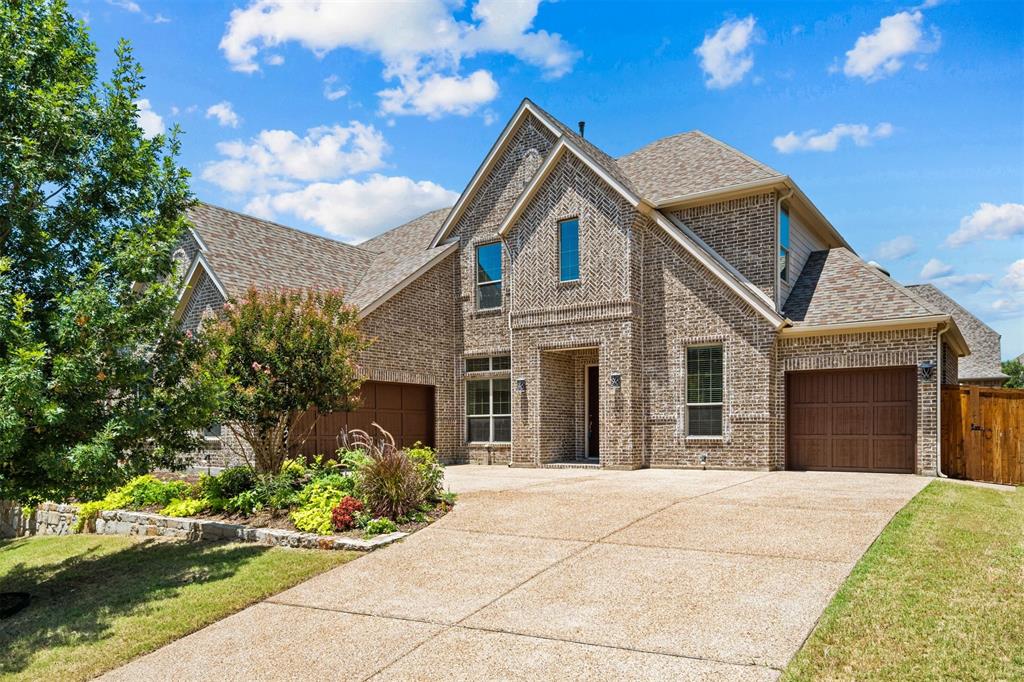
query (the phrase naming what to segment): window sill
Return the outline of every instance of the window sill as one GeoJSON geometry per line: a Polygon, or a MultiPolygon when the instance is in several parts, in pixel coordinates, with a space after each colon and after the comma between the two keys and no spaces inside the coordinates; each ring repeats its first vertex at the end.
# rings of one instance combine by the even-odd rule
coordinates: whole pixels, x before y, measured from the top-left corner
{"type": "Polygon", "coordinates": [[[472,441],[467,443],[467,446],[472,447],[510,447],[511,443],[509,441],[499,442],[501,441],[487,442],[472,441]]]}
{"type": "Polygon", "coordinates": [[[582,280],[579,278],[569,280],[559,280],[556,286],[568,288],[580,286],[582,284],[582,280]]]}
{"type": "Polygon", "coordinates": [[[686,441],[724,441],[725,439],[723,435],[713,436],[699,436],[687,435],[685,438],[686,441]]]}
{"type": "Polygon", "coordinates": [[[491,308],[475,308],[472,312],[472,317],[477,317],[500,316],[504,311],[504,306],[491,308]]]}

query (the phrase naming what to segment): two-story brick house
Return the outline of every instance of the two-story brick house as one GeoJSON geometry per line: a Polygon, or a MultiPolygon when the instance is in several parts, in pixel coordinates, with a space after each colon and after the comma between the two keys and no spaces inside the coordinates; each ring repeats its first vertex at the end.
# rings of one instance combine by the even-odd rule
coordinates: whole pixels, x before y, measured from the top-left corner
{"type": "Polygon", "coordinates": [[[329,451],[338,428],[375,419],[406,440],[431,440],[447,461],[540,466],[563,462],[591,462],[607,467],[735,467],[932,472],[936,470],[939,383],[956,381],[958,358],[970,352],[952,316],[862,260],[790,178],[697,131],[665,138],[621,158],[612,158],[529,101],[523,100],[453,208],[433,212],[354,247],[206,205],[193,212],[195,231],[179,252],[187,277],[179,312],[186,327],[246,287],[341,287],[361,310],[363,331],[377,340],[360,360],[367,377],[364,407],[354,415],[324,415],[318,449],[329,451]]]}

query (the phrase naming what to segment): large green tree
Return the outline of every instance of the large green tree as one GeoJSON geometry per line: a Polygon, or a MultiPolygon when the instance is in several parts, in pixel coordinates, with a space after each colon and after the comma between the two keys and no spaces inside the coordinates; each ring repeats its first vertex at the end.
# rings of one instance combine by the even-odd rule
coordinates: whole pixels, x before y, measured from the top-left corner
{"type": "Polygon", "coordinates": [[[178,283],[170,253],[187,227],[185,211],[193,200],[187,184],[188,172],[177,164],[178,131],[148,139],[137,123],[137,101],[144,81],[127,43],[120,42],[109,82],[98,82],[95,48],[83,24],[70,15],[63,0],[3,0],[0,4],[0,498],[27,501],[72,497],[93,499],[131,475],[178,462],[176,455],[198,446],[193,429],[203,424],[215,404],[219,387],[215,374],[191,370],[205,346],[184,336],[171,324],[178,283]]]}
{"type": "Polygon", "coordinates": [[[1011,360],[1003,361],[1001,365],[1002,372],[1010,377],[1004,383],[1004,387],[1009,388],[1024,388],[1024,363],[1016,358],[1011,360]]]}

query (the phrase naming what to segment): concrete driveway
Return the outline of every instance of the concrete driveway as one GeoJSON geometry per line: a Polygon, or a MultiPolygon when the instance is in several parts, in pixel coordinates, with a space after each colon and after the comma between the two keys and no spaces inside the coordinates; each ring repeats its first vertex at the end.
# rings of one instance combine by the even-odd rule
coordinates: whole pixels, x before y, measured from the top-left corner
{"type": "Polygon", "coordinates": [[[461,493],[455,510],[436,524],[396,544],[321,575],[112,672],[108,679],[388,679],[588,679],[774,679],[800,646],[850,569],[894,514],[930,480],[921,477],[877,474],[644,470],[631,472],[458,466],[447,469],[448,486],[461,493]]]}

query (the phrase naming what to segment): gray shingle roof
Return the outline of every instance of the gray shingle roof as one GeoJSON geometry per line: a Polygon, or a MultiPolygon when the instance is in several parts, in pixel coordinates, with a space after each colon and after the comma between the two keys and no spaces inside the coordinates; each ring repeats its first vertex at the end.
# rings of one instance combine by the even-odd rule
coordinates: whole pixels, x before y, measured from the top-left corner
{"type": "Polygon", "coordinates": [[[784,306],[783,313],[797,326],[852,323],[934,315],[943,313],[899,283],[883,274],[846,249],[841,247],[811,253],[784,306]]]}
{"type": "Polygon", "coordinates": [[[217,277],[232,297],[241,295],[251,286],[261,289],[304,288],[329,289],[338,288],[346,292],[353,292],[377,254],[368,250],[205,203],[201,203],[189,210],[189,217],[208,250],[205,255],[217,277]]]}
{"type": "Polygon", "coordinates": [[[677,197],[760,180],[784,177],[781,173],[749,157],[735,149],[699,131],[693,131],[660,139],[617,159],[618,166],[629,177],[641,196],[657,205],[677,197]]]}
{"type": "Polygon", "coordinates": [[[251,286],[264,290],[301,288],[324,289],[341,288],[349,302],[361,308],[368,306],[436,256],[441,249],[429,249],[430,242],[450,209],[435,210],[355,246],[207,204],[201,203],[188,212],[196,231],[207,247],[206,258],[230,297],[238,297],[251,286]]]}
{"type": "Polygon", "coordinates": [[[372,303],[436,256],[445,246],[429,249],[430,244],[451,209],[447,208],[433,211],[364,242],[359,246],[377,254],[349,301],[361,308],[372,303]]]}

